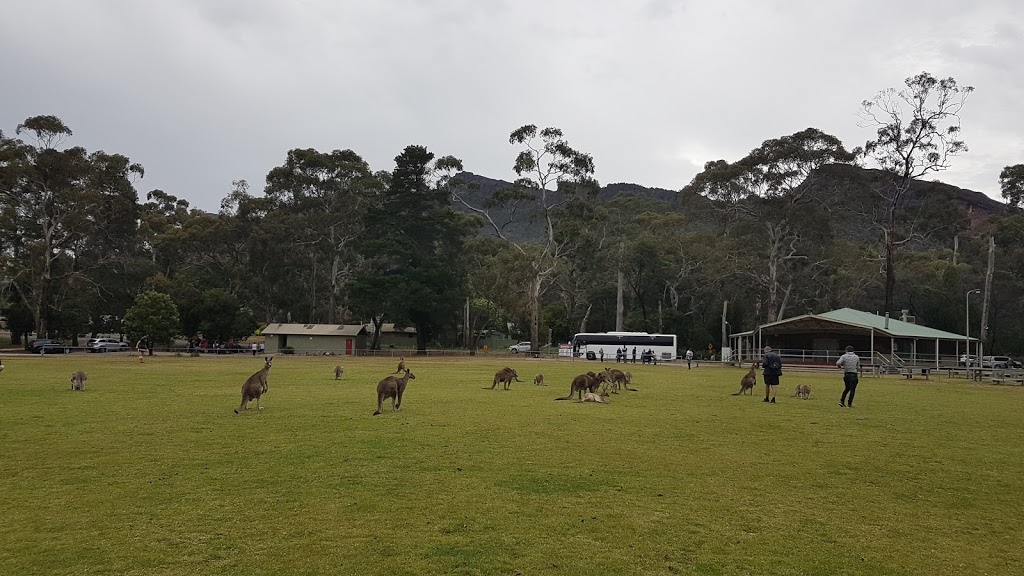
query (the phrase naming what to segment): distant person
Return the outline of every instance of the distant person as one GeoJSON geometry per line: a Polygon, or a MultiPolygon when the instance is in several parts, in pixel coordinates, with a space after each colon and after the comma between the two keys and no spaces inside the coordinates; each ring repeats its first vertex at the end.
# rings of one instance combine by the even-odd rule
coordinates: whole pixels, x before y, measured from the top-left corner
{"type": "Polygon", "coordinates": [[[253,342],[250,347],[251,348],[252,356],[256,358],[258,351],[258,344],[255,342],[253,342]]]}
{"type": "Polygon", "coordinates": [[[258,350],[260,355],[263,355],[265,352],[265,343],[261,341],[258,345],[258,350]]]}
{"type": "Polygon", "coordinates": [[[603,363],[604,358],[604,354],[603,347],[599,349],[599,358],[601,363],[603,363]]]}
{"type": "Polygon", "coordinates": [[[145,336],[139,340],[136,345],[136,349],[140,363],[144,363],[144,356],[146,348],[145,342],[146,338],[145,336]]]}
{"type": "Polygon", "coordinates": [[[781,358],[778,354],[774,352],[770,346],[765,346],[764,351],[763,364],[764,368],[763,377],[765,384],[766,395],[763,402],[775,403],[777,387],[779,384],[779,378],[782,374],[782,363],[781,358]]]}
{"type": "Polygon", "coordinates": [[[634,365],[636,361],[636,357],[637,351],[635,345],[632,350],[632,362],[634,365]]]}
{"type": "Polygon", "coordinates": [[[691,369],[691,365],[693,358],[693,352],[691,349],[687,349],[685,354],[685,358],[687,362],[688,369],[691,369]]]}
{"type": "Polygon", "coordinates": [[[853,346],[847,346],[845,350],[845,354],[840,357],[836,364],[838,368],[843,369],[844,373],[844,380],[845,388],[838,405],[842,408],[848,407],[853,408],[854,397],[859,378],[860,362],[859,356],[855,354],[853,346]]]}
{"type": "Polygon", "coordinates": [[[616,350],[616,361],[617,365],[621,360],[622,362],[622,356],[623,356],[621,347],[617,347],[616,350]]]}

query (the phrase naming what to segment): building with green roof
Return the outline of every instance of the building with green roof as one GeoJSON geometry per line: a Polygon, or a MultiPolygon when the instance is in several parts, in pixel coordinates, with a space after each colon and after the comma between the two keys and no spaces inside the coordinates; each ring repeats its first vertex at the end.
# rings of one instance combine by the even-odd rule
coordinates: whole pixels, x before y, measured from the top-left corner
{"type": "Polygon", "coordinates": [[[848,346],[853,346],[865,363],[874,365],[951,366],[957,365],[960,355],[968,352],[976,353],[977,339],[920,325],[907,316],[903,320],[848,308],[842,308],[821,314],[808,314],[761,325],[750,331],[729,335],[732,357],[737,362],[760,361],[764,346],[770,346],[780,352],[787,361],[814,364],[833,364],[848,346]]]}

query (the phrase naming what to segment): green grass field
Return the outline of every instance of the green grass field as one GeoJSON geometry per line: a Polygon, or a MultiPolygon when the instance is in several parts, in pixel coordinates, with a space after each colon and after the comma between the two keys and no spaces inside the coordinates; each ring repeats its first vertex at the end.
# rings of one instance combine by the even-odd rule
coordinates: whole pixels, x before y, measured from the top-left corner
{"type": "Polygon", "coordinates": [[[401,411],[374,417],[376,383],[396,365],[391,359],[344,359],[345,379],[333,381],[334,358],[277,357],[262,410],[235,415],[244,378],[262,367],[262,359],[155,357],[141,365],[130,356],[76,354],[62,357],[5,357],[0,382],[0,574],[245,574],[1024,574],[1024,388],[952,381],[863,378],[854,410],[838,409],[841,374],[785,374],[776,406],[762,403],[760,384],[754,396],[734,397],[742,369],[632,366],[636,391],[613,396],[609,405],[552,401],[568,392],[571,377],[597,364],[506,357],[448,360],[408,359],[413,374],[401,411]],[[510,391],[488,390],[494,371],[506,364],[517,369],[523,381],[510,391]],[[69,374],[78,368],[90,372],[86,392],[70,392],[69,374]],[[810,401],[791,397],[798,382],[813,386],[810,401]],[[544,372],[549,386],[533,386],[535,373],[544,372]]]}

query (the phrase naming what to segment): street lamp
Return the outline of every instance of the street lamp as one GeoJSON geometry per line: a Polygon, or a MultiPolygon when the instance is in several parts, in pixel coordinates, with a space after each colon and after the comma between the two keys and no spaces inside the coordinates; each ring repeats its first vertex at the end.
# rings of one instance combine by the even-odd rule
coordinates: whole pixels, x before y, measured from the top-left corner
{"type": "Polygon", "coordinates": [[[974,289],[967,292],[965,298],[965,309],[966,323],[965,327],[966,329],[965,333],[966,339],[966,358],[965,365],[969,368],[971,364],[970,359],[970,348],[969,343],[970,339],[969,332],[969,328],[970,324],[969,319],[969,298],[972,293],[980,293],[980,289],[974,289]]]}

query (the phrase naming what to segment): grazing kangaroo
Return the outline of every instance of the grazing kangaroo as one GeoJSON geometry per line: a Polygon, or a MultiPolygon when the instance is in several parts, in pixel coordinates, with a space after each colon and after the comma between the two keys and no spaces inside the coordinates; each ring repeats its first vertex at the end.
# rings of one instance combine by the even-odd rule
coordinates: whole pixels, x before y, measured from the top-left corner
{"type": "Polygon", "coordinates": [[[631,372],[629,371],[625,371],[624,373],[626,384],[631,384],[632,376],[631,372]]]}
{"type": "Polygon", "coordinates": [[[800,396],[804,400],[808,399],[811,392],[810,386],[806,384],[801,384],[796,387],[796,396],[800,396]]]}
{"type": "Polygon", "coordinates": [[[500,370],[495,374],[491,389],[494,389],[498,383],[503,383],[504,387],[504,390],[510,390],[510,386],[513,380],[520,382],[517,372],[513,369],[507,367],[500,370]]]}
{"type": "Polygon", "coordinates": [[[750,390],[751,396],[754,387],[756,384],[756,378],[755,365],[752,364],[750,371],[741,379],[741,388],[739,392],[732,394],[735,395],[742,395],[746,390],[750,390]]]}
{"type": "Polygon", "coordinates": [[[581,400],[578,402],[593,402],[603,404],[608,404],[607,393],[597,394],[589,392],[583,395],[581,400]]]}
{"type": "Polygon", "coordinates": [[[71,385],[71,390],[85,391],[85,384],[87,380],[87,373],[83,371],[72,372],[70,381],[71,385]]]}
{"type": "Polygon", "coordinates": [[[639,391],[636,389],[629,388],[625,373],[617,369],[606,367],[602,374],[604,375],[604,379],[612,384],[617,394],[617,391],[620,387],[630,391],[639,391]]]}
{"type": "Polygon", "coordinates": [[[404,356],[400,356],[396,371],[395,370],[394,374],[401,373],[406,370],[406,366],[404,360],[404,356]]]}
{"type": "Polygon", "coordinates": [[[340,365],[336,365],[334,369],[334,372],[335,380],[340,380],[344,372],[344,368],[340,365]]]}
{"type": "Polygon", "coordinates": [[[599,375],[589,371],[588,373],[579,375],[574,378],[571,384],[571,390],[569,396],[557,398],[554,400],[570,400],[574,395],[578,395],[581,401],[584,391],[594,393],[600,387],[601,383],[606,381],[603,373],[599,375]]]}
{"type": "Polygon", "coordinates": [[[536,385],[544,385],[544,378],[543,374],[538,374],[535,376],[534,383],[536,385]]]}
{"type": "Polygon", "coordinates": [[[268,375],[272,365],[272,358],[265,356],[265,365],[263,369],[255,373],[246,380],[242,387],[242,402],[238,409],[234,409],[236,414],[247,409],[248,403],[252,400],[256,400],[258,410],[263,408],[260,405],[260,397],[268,391],[268,375]]]}
{"type": "Polygon", "coordinates": [[[409,369],[405,369],[403,378],[398,378],[394,376],[389,376],[379,382],[377,387],[378,403],[377,409],[373,414],[374,416],[382,414],[382,403],[385,398],[391,398],[393,411],[399,410],[408,381],[416,378],[409,369]]]}

